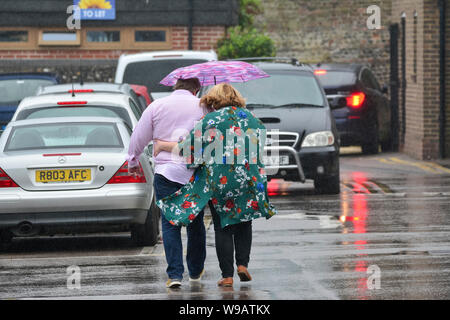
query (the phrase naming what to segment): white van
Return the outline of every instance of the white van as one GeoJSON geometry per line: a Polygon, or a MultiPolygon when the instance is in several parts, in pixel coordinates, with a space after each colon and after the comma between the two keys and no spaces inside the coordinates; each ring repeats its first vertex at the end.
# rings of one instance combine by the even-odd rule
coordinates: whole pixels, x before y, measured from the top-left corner
{"type": "Polygon", "coordinates": [[[152,96],[153,100],[159,98],[169,95],[173,88],[159,84],[161,80],[166,77],[169,73],[178,68],[204,62],[217,60],[217,54],[212,50],[210,51],[161,51],[133,54],[123,54],[119,59],[115,77],[115,83],[128,83],[141,85],[145,85],[152,96]]]}

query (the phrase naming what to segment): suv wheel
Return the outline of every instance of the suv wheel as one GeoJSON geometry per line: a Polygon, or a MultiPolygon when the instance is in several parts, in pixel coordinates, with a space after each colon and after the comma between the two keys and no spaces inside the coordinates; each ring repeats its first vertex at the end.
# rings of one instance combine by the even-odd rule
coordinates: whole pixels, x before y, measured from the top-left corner
{"type": "Polygon", "coordinates": [[[154,198],[153,200],[150,209],[149,209],[145,224],[141,225],[133,225],[131,229],[131,236],[133,241],[135,245],[140,246],[153,246],[158,243],[159,237],[160,209],[157,206],[154,198]]]}
{"type": "Polygon", "coordinates": [[[324,194],[335,195],[340,193],[340,176],[338,175],[334,175],[336,176],[320,177],[316,178],[314,181],[314,186],[316,190],[316,192],[320,194],[324,194]]]}

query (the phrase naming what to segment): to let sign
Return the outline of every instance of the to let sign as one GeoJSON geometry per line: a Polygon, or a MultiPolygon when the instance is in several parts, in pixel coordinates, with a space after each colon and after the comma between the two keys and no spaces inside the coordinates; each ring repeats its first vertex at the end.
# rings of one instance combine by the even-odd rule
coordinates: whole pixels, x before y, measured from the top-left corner
{"type": "Polygon", "coordinates": [[[80,20],[115,20],[116,14],[115,0],[74,0],[74,5],[80,8],[80,20]]]}

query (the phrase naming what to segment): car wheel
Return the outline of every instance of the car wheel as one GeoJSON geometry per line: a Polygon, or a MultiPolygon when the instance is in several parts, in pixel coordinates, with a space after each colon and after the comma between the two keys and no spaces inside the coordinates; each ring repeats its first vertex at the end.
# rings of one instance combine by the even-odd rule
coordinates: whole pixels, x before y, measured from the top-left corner
{"type": "Polygon", "coordinates": [[[361,146],[363,154],[372,154],[370,155],[378,154],[379,150],[379,143],[380,145],[379,138],[378,126],[376,123],[373,129],[373,130],[368,131],[371,133],[370,138],[368,141],[364,142],[361,146]]]}
{"type": "Polygon", "coordinates": [[[133,241],[135,245],[140,246],[153,246],[158,243],[159,237],[160,214],[160,210],[157,206],[154,199],[153,199],[150,209],[149,209],[145,224],[141,225],[133,225],[131,229],[131,236],[133,241]]]}
{"type": "Polygon", "coordinates": [[[334,195],[340,193],[340,175],[338,174],[339,175],[324,177],[319,177],[314,180],[314,186],[317,193],[322,194],[334,195]]]}

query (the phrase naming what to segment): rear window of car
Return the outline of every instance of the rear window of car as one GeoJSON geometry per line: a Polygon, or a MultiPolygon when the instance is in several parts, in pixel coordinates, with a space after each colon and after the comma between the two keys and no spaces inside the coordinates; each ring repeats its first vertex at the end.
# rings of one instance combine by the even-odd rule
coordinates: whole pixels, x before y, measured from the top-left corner
{"type": "Polygon", "coordinates": [[[101,117],[120,118],[124,120],[128,125],[132,127],[131,119],[127,111],[123,108],[108,106],[84,106],[80,107],[49,107],[37,108],[22,110],[17,116],[17,120],[34,119],[48,118],[67,117],[101,117]]]}
{"type": "Polygon", "coordinates": [[[100,123],[58,123],[56,124],[40,124],[17,127],[12,129],[4,151],[16,151],[40,149],[65,148],[72,148],[76,147],[89,148],[123,148],[123,144],[116,124],[100,123]]]}
{"type": "Polygon", "coordinates": [[[351,86],[355,84],[357,79],[355,74],[353,72],[341,71],[327,71],[316,75],[317,77],[324,88],[328,88],[345,87],[351,86]]]}
{"type": "Polygon", "coordinates": [[[324,99],[323,94],[318,83],[311,73],[301,72],[287,72],[285,73],[270,73],[270,77],[251,81],[244,83],[233,83],[233,85],[243,96],[246,100],[247,104],[257,107],[258,105],[267,106],[275,106],[273,107],[295,104],[303,105],[324,106],[324,99]]]}
{"type": "Polygon", "coordinates": [[[53,85],[54,83],[53,81],[44,79],[10,79],[6,80],[0,80],[0,104],[6,105],[13,104],[17,105],[20,101],[26,97],[34,95],[37,90],[40,86],[44,86],[53,85]]]}
{"type": "Polygon", "coordinates": [[[168,92],[172,91],[172,88],[167,86],[161,85],[160,82],[163,79],[175,69],[200,63],[207,62],[203,59],[179,59],[159,60],[136,62],[128,64],[124,72],[123,83],[128,83],[146,86],[149,92],[168,92]]]}

